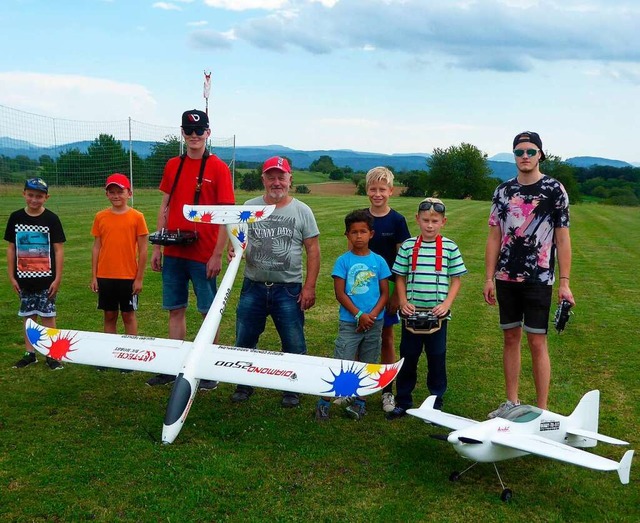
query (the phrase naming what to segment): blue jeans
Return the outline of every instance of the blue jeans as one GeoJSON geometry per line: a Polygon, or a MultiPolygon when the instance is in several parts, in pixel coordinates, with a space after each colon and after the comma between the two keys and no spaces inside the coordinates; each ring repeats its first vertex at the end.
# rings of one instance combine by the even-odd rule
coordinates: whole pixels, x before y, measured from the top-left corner
{"type": "Polygon", "coordinates": [[[186,308],[188,304],[189,288],[189,281],[191,281],[196,295],[198,311],[204,314],[208,312],[216,293],[217,287],[216,278],[206,278],[206,263],[170,256],[164,256],[162,271],[163,297],[163,309],[172,310],[186,308]]]}
{"type": "MultiPolygon", "coordinates": [[[[283,353],[306,354],[307,350],[304,334],[304,314],[297,300],[301,292],[302,284],[298,283],[274,283],[256,282],[244,277],[236,318],[236,346],[247,348],[256,348],[261,334],[265,331],[267,316],[271,316],[281,341],[283,353]]],[[[240,389],[251,390],[251,387],[239,385],[240,389]]]]}
{"type": "Polygon", "coordinates": [[[435,395],[441,400],[447,388],[446,363],[446,338],[448,321],[443,321],[441,329],[431,334],[415,334],[406,330],[403,324],[400,345],[400,357],[405,359],[396,379],[396,405],[406,409],[413,407],[412,393],[417,383],[417,372],[419,358],[424,348],[427,358],[428,369],[427,374],[427,386],[431,395],[435,395]]]}

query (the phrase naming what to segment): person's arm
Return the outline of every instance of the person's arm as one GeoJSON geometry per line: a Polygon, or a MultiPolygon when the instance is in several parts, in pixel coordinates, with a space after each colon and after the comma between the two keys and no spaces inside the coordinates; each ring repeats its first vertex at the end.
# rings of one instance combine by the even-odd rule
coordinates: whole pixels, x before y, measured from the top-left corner
{"type": "MultiPolygon", "coordinates": [[[[394,287],[394,292],[390,295],[387,303],[386,308],[389,313],[393,314],[397,313],[400,307],[400,303],[398,297],[397,292],[394,287]]],[[[396,246],[396,256],[402,243],[398,243],[396,246]]]]}
{"type": "Polygon", "coordinates": [[[228,242],[228,236],[226,226],[219,225],[217,240],[212,254],[206,265],[207,278],[211,279],[217,276],[221,272],[222,264],[222,257],[225,247],[228,242]]]}
{"type": "MultiPolygon", "coordinates": [[[[163,193],[162,201],[158,212],[157,221],[157,226],[156,230],[159,231],[165,228],[167,222],[168,204],[170,195],[167,193],[163,193]]],[[[154,244],[152,250],[152,255],[150,261],[150,263],[152,270],[158,272],[162,270],[162,251],[160,245],[154,244]]]]}
{"type": "Polygon", "coordinates": [[[137,236],[138,258],[137,263],[137,270],[133,285],[132,293],[135,295],[142,293],[144,272],[146,267],[148,252],[148,234],[137,236]]]}
{"type": "Polygon", "coordinates": [[[305,239],[303,243],[306,253],[306,278],[298,301],[302,310],[309,310],[315,303],[315,290],[320,268],[320,253],[319,236],[305,239]]]}
{"type": "Polygon", "coordinates": [[[16,247],[14,243],[9,242],[7,249],[7,265],[9,281],[16,292],[19,293],[20,291],[20,287],[18,282],[15,277],[16,271],[16,247]]]}
{"type": "Polygon", "coordinates": [[[91,290],[95,293],[99,291],[97,279],[97,271],[98,265],[99,253],[101,249],[101,239],[97,235],[94,239],[92,250],[92,277],[90,285],[91,290]]]}
{"type": "Polygon", "coordinates": [[[446,316],[450,310],[455,299],[459,291],[461,284],[461,280],[460,276],[453,276],[450,278],[449,289],[446,299],[441,303],[432,308],[432,312],[436,315],[440,317],[446,316]]]}
{"type": "Polygon", "coordinates": [[[415,306],[407,301],[407,297],[406,276],[400,275],[396,273],[396,292],[398,297],[400,312],[402,315],[409,316],[415,312],[415,306]]]}
{"type": "Polygon", "coordinates": [[[60,242],[53,244],[54,254],[56,266],[56,276],[50,286],[48,290],[48,297],[53,298],[57,293],[61,282],[63,269],[64,259],[64,244],[60,242]]]}
{"type": "Polygon", "coordinates": [[[490,226],[485,251],[485,280],[483,290],[483,295],[486,303],[490,305],[495,305],[496,303],[494,284],[494,277],[501,244],[501,230],[499,226],[490,226]]]}
{"type": "Polygon", "coordinates": [[[555,239],[557,251],[559,275],[558,278],[559,282],[558,289],[558,301],[567,300],[573,305],[575,305],[575,301],[569,285],[570,281],[572,254],[570,235],[568,227],[555,228],[555,239]]]}

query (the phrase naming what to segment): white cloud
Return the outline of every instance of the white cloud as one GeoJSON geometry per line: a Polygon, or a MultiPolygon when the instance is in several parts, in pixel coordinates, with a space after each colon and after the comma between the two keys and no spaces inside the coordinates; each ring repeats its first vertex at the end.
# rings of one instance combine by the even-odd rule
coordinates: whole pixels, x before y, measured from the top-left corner
{"type": "Polygon", "coordinates": [[[199,21],[189,22],[188,21],[187,25],[193,27],[201,27],[207,25],[208,25],[208,21],[202,20],[199,21]]]}
{"type": "Polygon", "coordinates": [[[182,8],[172,3],[162,2],[157,2],[152,5],[153,9],[154,8],[165,10],[175,10],[179,11],[183,9],[182,8]]]}
{"type": "Polygon", "coordinates": [[[286,6],[290,2],[287,0],[205,0],[204,3],[211,7],[237,11],[242,11],[251,9],[272,10],[280,9],[286,6]]]}

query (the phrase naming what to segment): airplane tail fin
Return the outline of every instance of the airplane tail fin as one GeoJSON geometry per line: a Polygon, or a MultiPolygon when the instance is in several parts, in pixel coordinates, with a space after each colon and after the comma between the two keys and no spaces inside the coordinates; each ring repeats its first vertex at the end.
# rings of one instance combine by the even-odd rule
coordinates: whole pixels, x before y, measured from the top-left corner
{"type": "Polygon", "coordinates": [[[629,482],[630,470],[634,451],[629,449],[624,455],[621,461],[620,461],[618,469],[617,469],[620,480],[622,484],[628,484],[629,482]]]}
{"type": "MultiPolygon", "coordinates": [[[[569,417],[571,425],[592,433],[598,433],[599,415],[599,404],[600,394],[599,390],[592,390],[584,395],[572,413],[569,417]]],[[[575,434],[569,436],[567,443],[571,446],[581,448],[595,447],[598,444],[596,439],[590,438],[575,434]]]]}

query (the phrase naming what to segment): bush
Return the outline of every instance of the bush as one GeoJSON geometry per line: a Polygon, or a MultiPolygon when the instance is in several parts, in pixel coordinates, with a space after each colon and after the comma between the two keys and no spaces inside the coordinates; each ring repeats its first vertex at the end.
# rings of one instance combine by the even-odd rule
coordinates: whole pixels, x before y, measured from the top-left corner
{"type": "Polygon", "coordinates": [[[296,186],[295,194],[308,194],[311,192],[309,188],[305,185],[298,185],[300,186],[296,186]]]}

